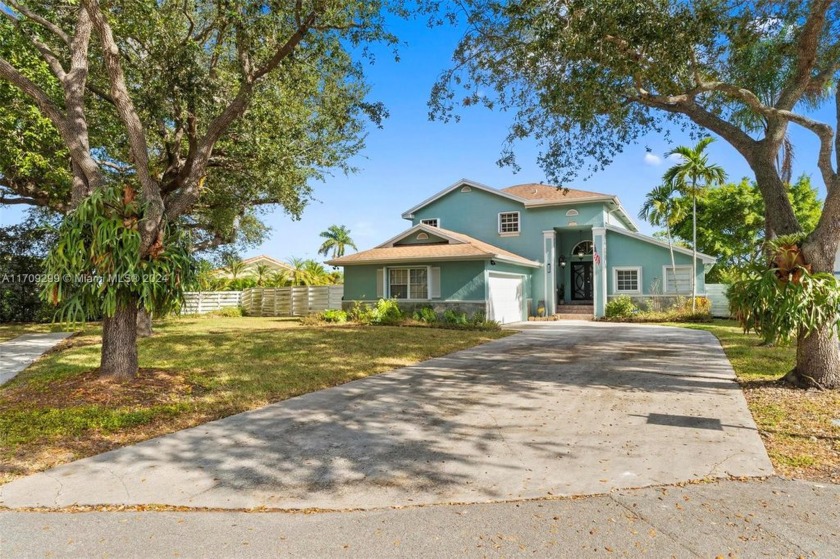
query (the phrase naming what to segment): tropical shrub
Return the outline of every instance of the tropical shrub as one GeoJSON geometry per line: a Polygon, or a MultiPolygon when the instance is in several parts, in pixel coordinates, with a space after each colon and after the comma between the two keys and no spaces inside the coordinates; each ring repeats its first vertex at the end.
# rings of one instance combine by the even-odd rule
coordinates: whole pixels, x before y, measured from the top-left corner
{"type": "Polygon", "coordinates": [[[606,318],[627,318],[638,312],[638,309],[629,296],[621,295],[610,300],[607,304],[605,310],[605,314],[606,318]]]}
{"type": "Polygon", "coordinates": [[[438,320],[438,316],[432,307],[426,306],[416,309],[413,315],[414,320],[421,322],[428,323],[433,323],[438,320]]]}
{"type": "Polygon", "coordinates": [[[442,321],[447,324],[463,326],[469,324],[469,321],[467,317],[466,313],[459,313],[451,309],[446,309],[443,314],[442,321]]]}
{"type": "Polygon", "coordinates": [[[242,307],[237,306],[235,307],[226,307],[206,313],[206,316],[227,317],[240,317],[244,316],[244,311],[242,307]]]}
{"type": "Polygon", "coordinates": [[[348,319],[348,315],[345,311],[336,309],[329,309],[322,312],[321,317],[325,322],[334,323],[345,323],[348,319]]]}
{"type": "Polygon", "coordinates": [[[375,324],[386,325],[395,325],[401,322],[404,317],[402,312],[396,300],[390,299],[380,299],[377,304],[373,314],[373,321],[375,324]]]}

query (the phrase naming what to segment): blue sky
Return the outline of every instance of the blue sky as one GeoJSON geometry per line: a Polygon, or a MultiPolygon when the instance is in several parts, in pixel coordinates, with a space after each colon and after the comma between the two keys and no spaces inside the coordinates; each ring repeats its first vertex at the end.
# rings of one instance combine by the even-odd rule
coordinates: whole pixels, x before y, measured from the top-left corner
{"type": "MultiPolygon", "coordinates": [[[[340,174],[313,185],[315,200],[307,207],[299,221],[293,221],[280,209],[263,216],[272,229],[270,236],[262,245],[242,253],[243,257],[265,254],[282,259],[296,257],[321,259],[316,254],[322,240],[318,235],[332,224],[346,225],[360,250],[371,248],[405,229],[409,222],[400,218],[402,212],[461,178],[468,178],[498,188],[520,183],[544,181],[546,177],[536,163],[539,148],[535,143],[523,142],[518,145],[517,154],[521,169],[518,173],[495,165],[512,115],[479,108],[461,111],[461,122],[445,124],[429,121],[427,103],[432,85],[440,73],[449,66],[451,54],[461,32],[453,27],[428,28],[422,21],[399,21],[394,29],[404,43],[400,48],[400,62],[396,63],[386,47],[378,50],[375,64],[365,68],[372,88],[370,99],[384,102],[390,113],[382,129],[370,128],[364,152],[351,162],[360,170],[351,176],[340,174]]],[[[643,138],[638,145],[628,147],[608,168],[586,180],[579,179],[565,186],[618,195],[634,218],[646,193],[656,185],[670,162],[664,160],[664,154],[676,144],[694,144],[688,136],[674,132],[671,146],[656,134],[643,138]]],[[[795,175],[804,172],[811,174],[824,195],[815,164],[816,141],[808,134],[794,128],[792,136],[796,145],[795,175]]],[[[709,147],[710,159],[725,168],[731,180],[753,175],[742,158],[722,140],[709,147]]],[[[0,225],[18,222],[23,214],[20,207],[0,208],[0,225]]],[[[829,109],[825,108],[817,116],[831,123],[829,109]]],[[[642,232],[653,233],[649,225],[639,223],[642,232]]]]}

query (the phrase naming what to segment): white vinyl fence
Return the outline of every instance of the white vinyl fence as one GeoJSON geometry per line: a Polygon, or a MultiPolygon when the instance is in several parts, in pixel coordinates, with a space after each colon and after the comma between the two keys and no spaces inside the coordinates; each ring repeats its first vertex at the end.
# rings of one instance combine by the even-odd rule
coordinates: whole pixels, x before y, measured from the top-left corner
{"type": "Polygon", "coordinates": [[[248,316],[303,316],[329,309],[341,309],[343,286],[315,286],[268,288],[252,288],[241,291],[213,292],[186,292],[181,314],[202,314],[228,307],[241,307],[248,316]]]}
{"type": "Polygon", "coordinates": [[[728,318],[730,315],[728,299],[726,295],[727,286],[723,284],[706,284],[706,295],[709,299],[711,303],[711,316],[728,318]]]}

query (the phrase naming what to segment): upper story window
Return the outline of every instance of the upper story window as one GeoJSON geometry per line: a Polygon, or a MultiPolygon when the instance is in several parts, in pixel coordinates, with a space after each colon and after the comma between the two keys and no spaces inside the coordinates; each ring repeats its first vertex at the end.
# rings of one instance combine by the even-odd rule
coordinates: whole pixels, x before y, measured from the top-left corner
{"type": "Polygon", "coordinates": [[[520,231],[520,213],[518,212],[505,212],[499,213],[498,226],[498,230],[500,234],[518,234],[520,231]]]}
{"type": "Polygon", "coordinates": [[[434,227],[440,227],[439,222],[440,224],[440,222],[439,218],[429,218],[427,219],[421,219],[420,222],[421,224],[428,225],[434,227]]]}

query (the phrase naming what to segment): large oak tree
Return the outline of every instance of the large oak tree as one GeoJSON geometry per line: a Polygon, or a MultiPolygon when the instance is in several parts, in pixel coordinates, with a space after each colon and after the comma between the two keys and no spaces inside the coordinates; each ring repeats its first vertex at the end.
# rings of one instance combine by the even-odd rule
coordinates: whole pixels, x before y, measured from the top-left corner
{"type": "MultiPolygon", "coordinates": [[[[17,145],[18,152],[0,155],[0,204],[37,204],[70,213],[97,191],[124,185],[129,200],[137,190],[139,220],[125,220],[139,235],[136,259],[155,259],[173,228],[193,230],[202,247],[229,242],[243,230],[260,235],[259,207],[279,205],[298,216],[309,196],[309,182],[331,168],[346,167],[345,160],[360,149],[365,118],[379,122],[384,108],[365,102],[366,88],[358,61],[352,56],[373,41],[395,42],[383,23],[388,8],[405,13],[402,4],[345,0],[247,1],[58,0],[36,1],[0,1],[0,94],[15,100],[0,112],[3,133],[20,133],[26,141],[17,145]]],[[[129,376],[137,373],[135,315],[150,302],[128,298],[104,318],[102,374],[129,376]]]]}
{"type": "MultiPolygon", "coordinates": [[[[469,29],[455,51],[455,66],[444,74],[433,90],[432,113],[447,119],[457,105],[483,104],[514,110],[515,116],[508,141],[534,136],[545,145],[540,160],[550,178],[562,184],[582,169],[597,170],[608,164],[617,152],[654,131],[666,134],[675,125],[713,132],[737,150],[753,171],[766,208],[768,229],[777,236],[801,231],[776,162],[792,124],[804,129],[815,137],[820,148],[806,156],[817,166],[827,191],[820,222],[801,247],[808,262],[816,272],[831,272],[840,236],[840,136],[840,88],[836,87],[840,65],[840,3],[835,0],[692,0],[681,2],[669,0],[465,0],[469,29]],[[834,104],[834,114],[824,123],[812,115],[821,102],[834,104]]],[[[804,382],[840,388],[840,356],[834,326],[829,323],[799,336],[795,376],[804,382]]],[[[515,163],[511,146],[503,153],[502,162],[515,163]]]]}

